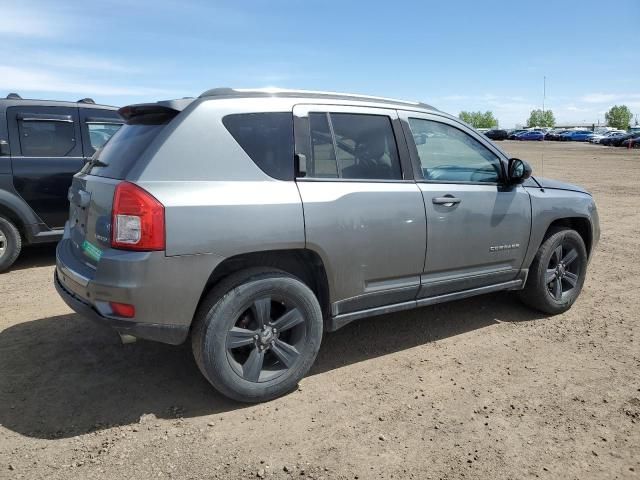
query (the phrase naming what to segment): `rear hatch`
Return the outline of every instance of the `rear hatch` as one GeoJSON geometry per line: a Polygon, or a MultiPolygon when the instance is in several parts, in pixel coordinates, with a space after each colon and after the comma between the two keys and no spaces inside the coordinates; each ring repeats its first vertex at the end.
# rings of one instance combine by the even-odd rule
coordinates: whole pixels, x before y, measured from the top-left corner
{"type": "Polygon", "coordinates": [[[70,209],[68,226],[71,243],[64,248],[70,248],[75,258],[87,267],[94,269],[105,250],[111,247],[111,234],[112,208],[115,188],[128,174],[140,159],[145,151],[154,140],[180,111],[167,105],[173,102],[162,102],[155,104],[136,105],[122,108],[119,112],[127,121],[103,147],[95,153],[80,172],[74,176],[69,192],[70,209]]]}

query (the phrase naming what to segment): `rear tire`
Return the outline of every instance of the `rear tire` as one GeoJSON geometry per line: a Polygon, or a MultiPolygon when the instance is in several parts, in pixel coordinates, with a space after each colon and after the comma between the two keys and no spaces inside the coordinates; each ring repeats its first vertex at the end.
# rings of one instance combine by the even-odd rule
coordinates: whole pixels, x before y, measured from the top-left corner
{"type": "Polygon", "coordinates": [[[20,254],[22,246],[22,240],[19,232],[16,226],[6,218],[0,216],[0,273],[8,269],[13,264],[20,254]]]}
{"type": "Polygon", "coordinates": [[[311,289],[297,278],[282,271],[271,269],[249,269],[232,275],[213,288],[202,303],[195,316],[192,338],[192,346],[196,363],[203,374],[216,389],[226,396],[242,402],[258,402],[267,401],[287,393],[294,389],[311,367],[318,353],[323,333],[323,317],[318,301],[311,289]]]}
{"type": "Polygon", "coordinates": [[[531,308],[553,315],[562,313],[568,310],[579,296],[585,279],[588,259],[584,241],[576,231],[569,229],[554,229],[541,245],[531,265],[525,288],[518,293],[521,301],[531,308]]]}

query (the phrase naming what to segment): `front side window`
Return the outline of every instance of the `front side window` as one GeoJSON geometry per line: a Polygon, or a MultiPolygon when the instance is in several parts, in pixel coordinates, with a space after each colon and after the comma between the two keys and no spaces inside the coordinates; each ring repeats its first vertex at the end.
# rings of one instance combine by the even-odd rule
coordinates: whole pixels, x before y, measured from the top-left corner
{"type": "Polygon", "coordinates": [[[71,153],[75,146],[74,122],[70,121],[44,120],[35,120],[26,119],[18,121],[19,127],[21,151],[23,156],[34,157],[63,157],[71,153]]]}
{"type": "Polygon", "coordinates": [[[312,155],[308,176],[319,178],[365,179],[378,180],[398,180],[402,178],[397,147],[390,118],[384,115],[355,114],[345,113],[310,113],[309,118],[311,139],[312,155]]]}
{"type": "Polygon", "coordinates": [[[282,180],[293,180],[294,164],[293,117],[290,112],[267,112],[263,113],[231,114],[223,117],[223,123],[232,136],[258,167],[271,177],[282,180]]]}
{"type": "Polygon", "coordinates": [[[475,139],[458,128],[439,122],[415,118],[410,118],[409,123],[416,145],[423,175],[426,181],[498,183],[501,175],[501,161],[495,154],[475,139]]]}
{"type": "Polygon", "coordinates": [[[90,144],[94,151],[100,149],[112,135],[113,136],[121,126],[121,124],[115,124],[91,122],[87,124],[89,134],[90,144]]]}

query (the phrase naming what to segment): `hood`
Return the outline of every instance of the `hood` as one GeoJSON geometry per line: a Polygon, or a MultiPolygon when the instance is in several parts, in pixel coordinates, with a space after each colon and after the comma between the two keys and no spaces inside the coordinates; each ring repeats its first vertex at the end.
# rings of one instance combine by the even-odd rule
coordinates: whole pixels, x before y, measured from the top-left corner
{"type": "Polygon", "coordinates": [[[560,190],[573,191],[587,194],[591,195],[587,190],[582,187],[567,183],[552,179],[545,178],[535,176],[537,177],[530,177],[541,187],[547,189],[556,189],[560,190]]]}

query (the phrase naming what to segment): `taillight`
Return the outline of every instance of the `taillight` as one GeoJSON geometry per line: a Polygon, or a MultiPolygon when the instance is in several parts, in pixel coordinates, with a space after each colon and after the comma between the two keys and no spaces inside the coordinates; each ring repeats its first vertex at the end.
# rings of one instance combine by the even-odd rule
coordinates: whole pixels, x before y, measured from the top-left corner
{"type": "Polygon", "coordinates": [[[114,195],[112,214],[112,230],[111,247],[128,250],[146,251],[165,250],[164,206],[149,193],[137,185],[127,182],[123,182],[117,185],[114,195]]]}

